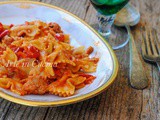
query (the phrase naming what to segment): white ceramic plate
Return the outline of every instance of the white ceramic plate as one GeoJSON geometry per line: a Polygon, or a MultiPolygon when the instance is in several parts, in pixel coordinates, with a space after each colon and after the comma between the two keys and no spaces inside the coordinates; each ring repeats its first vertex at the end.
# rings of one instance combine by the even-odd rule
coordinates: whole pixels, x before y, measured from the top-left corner
{"type": "Polygon", "coordinates": [[[53,95],[32,95],[20,96],[9,91],[4,89],[0,88],[0,95],[1,97],[16,103],[32,106],[55,106],[74,103],[80,101],[90,98],[96,95],[106,89],[114,80],[117,74],[118,70],[118,64],[117,59],[112,49],[104,39],[86,23],[77,17],[70,13],[60,8],[42,3],[36,2],[27,1],[27,2],[23,1],[19,1],[13,2],[1,2],[0,5],[0,21],[4,24],[20,24],[25,22],[26,21],[41,20],[45,22],[57,22],[61,26],[65,33],[70,34],[71,38],[71,45],[75,46],[76,47],[81,46],[85,46],[85,48],[92,46],[94,47],[94,52],[91,56],[95,56],[100,58],[97,69],[97,72],[93,73],[93,75],[97,76],[93,83],[81,89],[76,91],[75,95],[68,97],[60,97],[53,95]]]}

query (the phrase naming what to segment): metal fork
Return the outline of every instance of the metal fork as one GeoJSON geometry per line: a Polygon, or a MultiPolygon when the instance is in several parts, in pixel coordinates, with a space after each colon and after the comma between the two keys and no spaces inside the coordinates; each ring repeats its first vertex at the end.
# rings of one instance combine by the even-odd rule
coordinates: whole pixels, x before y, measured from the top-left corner
{"type": "Polygon", "coordinates": [[[158,41],[158,37],[157,32],[154,28],[151,32],[151,29],[147,28],[144,29],[146,29],[146,33],[145,35],[143,34],[142,50],[142,55],[145,60],[156,63],[158,67],[159,73],[160,75],[160,42],[158,41]]]}

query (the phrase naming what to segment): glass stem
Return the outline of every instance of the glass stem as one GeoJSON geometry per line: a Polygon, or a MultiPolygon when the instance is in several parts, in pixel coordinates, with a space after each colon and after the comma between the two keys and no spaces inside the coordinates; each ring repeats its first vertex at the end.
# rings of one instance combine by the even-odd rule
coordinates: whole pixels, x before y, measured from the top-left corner
{"type": "Polygon", "coordinates": [[[98,32],[103,36],[108,37],[111,33],[111,27],[115,19],[116,15],[115,14],[111,15],[103,15],[99,13],[97,13],[98,23],[99,24],[99,28],[98,32]]]}

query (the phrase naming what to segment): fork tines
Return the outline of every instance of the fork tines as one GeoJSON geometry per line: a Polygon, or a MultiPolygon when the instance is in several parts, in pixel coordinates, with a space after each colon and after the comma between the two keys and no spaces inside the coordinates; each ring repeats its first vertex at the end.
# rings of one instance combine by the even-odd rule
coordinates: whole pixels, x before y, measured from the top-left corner
{"type": "Polygon", "coordinates": [[[146,32],[145,36],[143,33],[142,49],[142,54],[150,55],[148,56],[154,55],[154,57],[158,57],[160,54],[160,41],[159,43],[158,38],[157,31],[154,29],[151,30],[150,28],[145,28],[146,32]]]}

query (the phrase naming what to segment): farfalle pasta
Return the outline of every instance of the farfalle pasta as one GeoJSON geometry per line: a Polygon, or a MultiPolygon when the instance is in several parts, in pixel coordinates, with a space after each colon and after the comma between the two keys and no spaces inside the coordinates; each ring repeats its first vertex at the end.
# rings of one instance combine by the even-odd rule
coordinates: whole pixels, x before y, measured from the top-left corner
{"type": "Polygon", "coordinates": [[[96,77],[88,73],[96,72],[97,64],[99,59],[95,57],[91,58],[89,56],[94,49],[90,46],[86,51],[83,46],[75,48],[69,44],[70,42],[69,35],[64,33],[61,28],[57,23],[47,23],[40,21],[32,21],[30,22],[25,22],[24,24],[16,25],[10,24],[12,25],[4,25],[0,22],[0,87],[11,91],[20,95],[36,94],[40,95],[47,94],[52,94],[64,97],[74,95],[76,90],[84,87],[88,84],[91,84],[96,77]]]}

